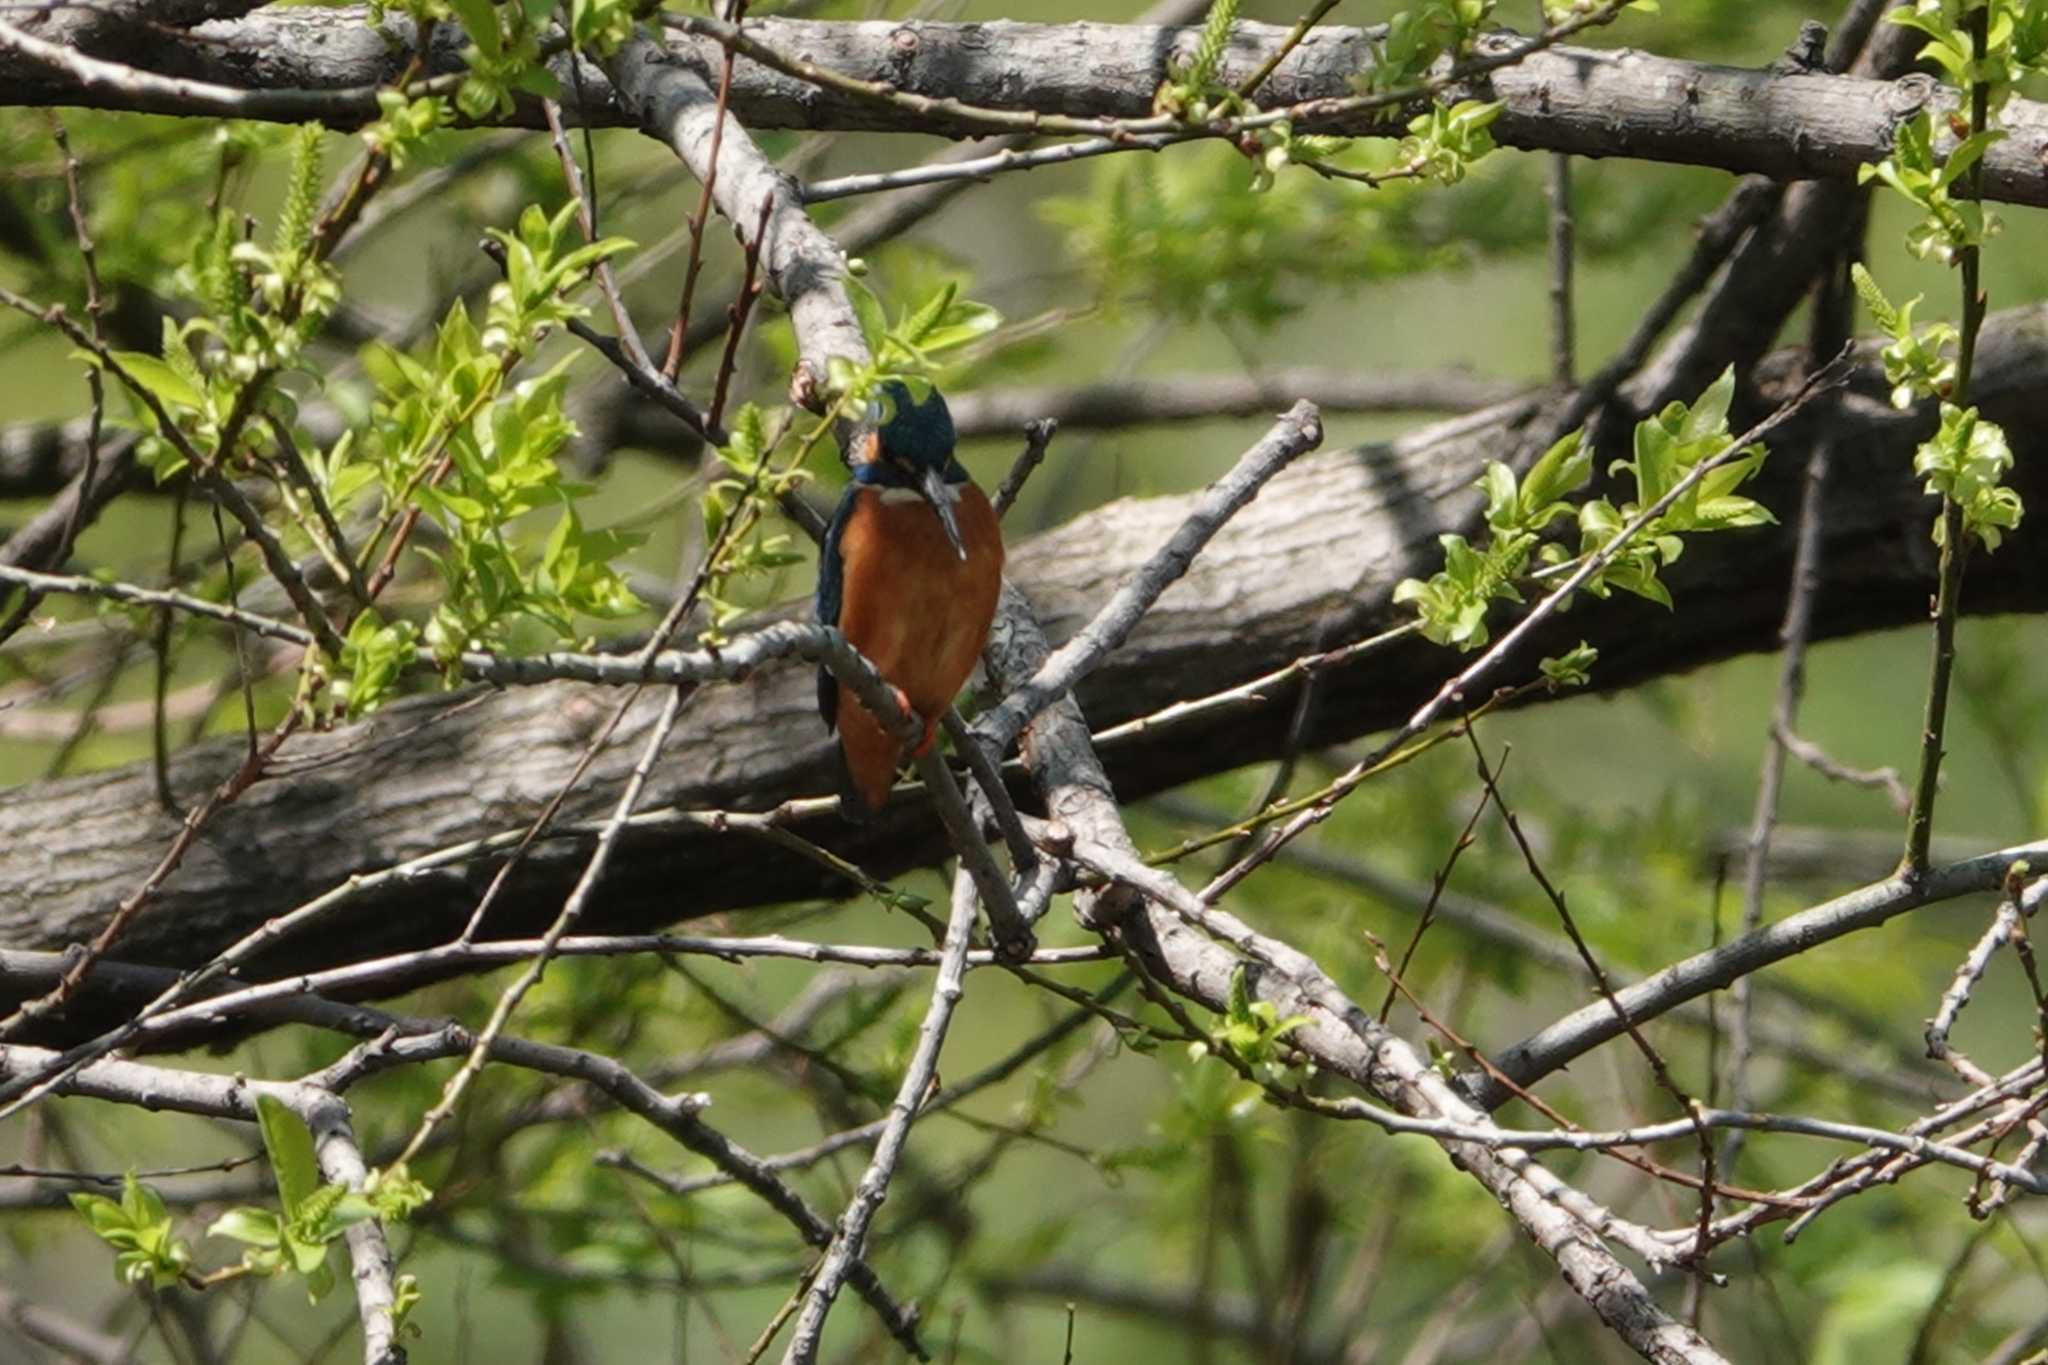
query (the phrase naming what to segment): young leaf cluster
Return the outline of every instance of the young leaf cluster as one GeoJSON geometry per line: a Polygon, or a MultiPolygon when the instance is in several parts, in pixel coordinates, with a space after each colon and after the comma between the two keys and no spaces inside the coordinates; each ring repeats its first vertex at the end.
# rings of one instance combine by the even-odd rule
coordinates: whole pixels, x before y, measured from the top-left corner
{"type": "Polygon", "coordinates": [[[724,628],[749,610],[749,605],[734,598],[733,587],[740,582],[768,577],[803,560],[786,532],[765,530],[782,497],[800,487],[808,475],[799,467],[801,455],[786,468],[774,464],[775,444],[786,424],[779,423],[771,436],[765,415],[756,404],[743,404],[731,424],[729,441],[717,452],[729,473],[710,482],[701,500],[705,544],[713,551],[706,565],[700,599],[705,606],[709,624],[699,638],[714,647],[725,642],[724,628]]]}
{"type": "MultiPolygon", "coordinates": [[[[1881,355],[1896,407],[1929,397],[1941,399],[1939,430],[1915,450],[1914,469],[1929,493],[1956,504],[1965,537],[1976,537],[1991,551],[2020,522],[2024,508],[2017,493],[2002,484],[2014,458],[2001,428],[1962,402],[1959,354],[1967,349],[1957,327],[1940,322],[1915,333],[1911,313],[1919,298],[1895,308],[1860,264],[1853,277],[1865,305],[1889,340],[1881,355]]],[[[2006,135],[1999,127],[1975,127],[1962,110],[1948,117],[1954,143],[1943,153],[1936,145],[1936,123],[1925,111],[1899,127],[1892,157],[1861,169],[1861,180],[1880,180],[1922,211],[1907,233],[1906,246],[1914,256],[1957,266],[1980,250],[1999,224],[1971,194],[1970,181],[1989,148],[2006,135]]],[[[1995,118],[2017,79],[2048,61],[2048,0],[1920,0],[1890,12],[1889,20],[1927,35],[1919,54],[1964,94],[1964,110],[1972,110],[1981,91],[1990,118],[1995,118]]],[[[1947,543],[1947,516],[1932,525],[1935,542],[1947,543]]]]}
{"type": "Polygon", "coordinates": [[[1294,163],[1320,173],[1375,184],[1411,178],[1449,186],[1463,180],[1473,165],[1496,146],[1488,129],[1501,112],[1501,104],[1467,100],[1452,106],[1436,105],[1409,121],[1407,135],[1396,144],[1391,159],[1362,170],[1338,163],[1340,155],[1360,146],[1385,145],[1376,139],[1359,140],[1295,133],[1292,121],[1283,119],[1246,133],[1238,145],[1253,161],[1252,193],[1261,194],[1273,189],[1279,171],[1294,163]]]}
{"type": "Polygon", "coordinates": [[[1957,377],[1957,363],[1954,352],[1960,337],[1954,325],[1940,321],[1916,332],[1911,315],[1924,296],[1918,296],[1897,307],[1888,300],[1866,268],[1859,261],[1851,266],[1853,281],[1862,300],[1889,341],[1880,354],[1888,382],[1893,385],[1890,396],[1893,407],[1904,410],[1923,397],[1950,397],[1957,377]]]}
{"type": "Polygon", "coordinates": [[[382,87],[376,96],[380,112],[379,119],[361,129],[360,135],[371,151],[386,157],[394,171],[403,169],[412,154],[430,135],[448,126],[453,121],[449,102],[441,96],[409,96],[397,90],[382,87]]]}
{"type": "Polygon", "coordinates": [[[1915,257],[1954,266],[1964,250],[1977,248],[2000,227],[1999,220],[1979,202],[1957,196],[1956,186],[1992,145],[2006,135],[1999,129],[1979,130],[1957,142],[1944,158],[1936,153],[1933,114],[1924,111],[1900,124],[1895,136],[1893,155],[1879,163],[1860,167],[1859,183],[1880,180],[1922,210],[1922,215],[1907,231],[1907,247],[1915,257]]]}
{"type": "Polygon", "coordinates": [[[1456,184],[1466,176],[1473,164],[1495,148],[1489,129],[1501,111],[1503,105],[1466,99],[1451,106],[1437,105],[1408,123],[1409,135],[1401,141],[1398,154],[1403,172],[1443,185],[1456,184]]]}
{"type": "Polygon", "coordinates": [[[471,44],[465,56],[468,72],[456,95],[456,107],[465,115],[473,119],[511,113],[517,92],[554,99],[561,94],[558,83],[542,64],[541,45],[544,23],[555,8],[553,0],[521,0],[517,3],[496,4],[489,0],[447,0],[447,7],[459,21],[471,44]]]}
{"type": "Polygon", "coordinates": [[[278,1188],[280,1211],[247,1205],[226,1211],[209,1226],[207,1233],[246,1244],[242,1264],[248,1273],[268,1277],[294,1273],[304,1279],[309,1298],[316,1301],[332,1290],[336,1279],[329,1261],[329,1246],[350,1227],[378,1216],[367,1196],[319,1179],[312,1135],[304,1122],[285,1105],[266,1094],[257,1098],[258,1121],[278,1188]]]}
{"type": "MultiPolygon", "coordinates": [[[[1702,465],[1715,465],[1628,542],[1584,587],[1595,596],[1605,597],[1610,588],[1618,588],[1670,607],[1673,603],[1658,571],[1679,559],[1685,533],[1721,531],[1772,524],[1776,520],[1764,506],[1735,492],[1761,467],[1767,451],[1759,443],[1737,453],[1726,421],[1735,383],[1732,366],[1691,406],[1676,401],[1635,428],[1633,460],[1617,461],[1610,472],[1632,476],[1636,496],[1616,507],[1603,497],[1580,507],[1581,556],[1605,550],[1631,521],[1682,483],[1702,465]]],[[[1565,557],[1560,549],[1552,556],[1561,563],[1565,557]]]]}
{"type": "Polygon", "coordinates": [[[131,1170],[125,1177],[120,1201],[87,1192],[70,1195],[71,1205],[84,1217],[94,1234],[115,1250],[115,1276],[121,1284],[161,1289],[182,1282],[192,1267],[193,1255],[190,1245],[176,1236],[173,1221],[160,1195],[140,1183],[131,1170]]]}
{"type": "MultiPolygon", "coordinates": [[[[1520,479],[1502,462],[1490,462],[1477,485],[1486,495],[1487,540],[1477,547],[1458,534],[1444,534],[1445,568],[1426,580],[1407,579],[1395,589],[1395,601],[1415,606],[1425,638],[1470,652],[1490,640],[1486,617],[1494,602],[1523,602],[1520,586],[1537,566],[1550,572],[1611,549],[1611,557],[1583,585],[1598,598],[1619,589],[1671,607],[1672,600],[1660,572],[1680,557],[1685,535],[1769,524],[1774,520],[1765,507],[1735,491],[1758,470],[1766,454],[1760,445],[1737,452],[1726,421],[1735,381],[1731,367],[1692,405],[1676,402],[1636,426],[1632,459],[1616,461],[1610,473],[1629,476],[1635,494],[1617,506],[1602,496],[1574,507],[1569,500],[1591,477],[1591,453],[1576,432],[1557,443],[1520,479]],[[1615,545],[1623,530],[1643,512],[1679,487],[1705,464],[1713,466],[1627,542],[1615,545]],[[1576,555],[1544,535],[1554,522],[1575,519],[1580,537],[1576,555]]],[[[1584,682],[1591,652],[1585,649],[1546,663],[1545,676],[1555,684],[1584,682]]]]}
{"type": "Polygon", "coordinates": [[[1383,35],[1373,44],[1375,60],[1370,70],[1354,79],[1362,93],[1382,93],[1406,89],[1426,81],[1435,62],[1447,55],[1456,58],[1465,54],[1480,28],[1495,8],[1495,0],[1430,0],[1415,9],[1396,13],[1387,23],[1383,35]]]}
{"type": "Polygon", "coordinates": [[[992,333],[1001,323],[1001,316],[991,307],[960,298],[957,284],[949,281],[916,306],[908,307],[892,323],[881,301],[858,277],[849,280],[849,291],[872,358],[864,364],[836,355],[828,363],[829,391],[856,412],[877,398],[878,390],[887,382],[901,383],[921,403],[929,394],[940,357],[992,333]]]}
{"type": "Polygon", "coordinates": [[[1395,587],[1394,602],[1416,606],[1425,638],[1468,651],[1484,645],[1490,637],[1485,618],[1494,601],[1523,602],[1518,583],[1526,574],[1545,530],[1557,519],[1573,515],[1567,499],[1590,477],[1592,453],[1583,446],[1583,432],[1573,432],[1552,446],[1520,481],[1506,464],[1490,461],[1477,486],[1485,493],[1488,538],[1477,548],[1461,535],[1449,532],[1438,539],[1445,553],[1445,568],[1427,580],[1407,579],[1395,587]]]}
{"type": "Polygon", "coordinates": [[[552,328],[582,311],[568,295],[597,263],[631,245],[618,238],[583,245],[571,225],[573,204],[550,216],[529,205],[515,233],[492,232],[503,249],[506,278],[491,291],[481,332],[460,303],[450,308],[425,356],[413,356],[378,342],[364,349],[362,361],[379,392],[364,440],[346,438],[309,465],[314,480],[338,515],[378,489],[388,512],[417,502],[441,533],[440,543],[422,549],[443,580],[441,599],[419,634],[409,622],[385,623],[366,608],[347,633],[341,699],[353,715],[375,707],[389,694],[419,638],[445,661],[468,649],[506,647],[520,622],[539,623],[552,641],[577,637],[577,617],[617,618],[640,606],[611,562],[639,541],[627,533],[586,528],[573,505],[588,490],[564,479],[555,456],[576,431],[562,408],[566,363],[513,386],[509,376],[552,328]],[[538,556],[523,543],[517,524],[551,507],[560,511],[538,556]]]}
{"type": "MultiPolygon", "coordinates": [[[[116,350],[111,357],[131,380],[154,397],[208,468],[216,469],[238,452],[220,449],[231,432],[246,432],[252,397],[261,410],[289,422],[295,414],[294,403],[268,379],[294,366],[341,296],[338,277],[316,249],[316,221],[321,181],[321,128],[308,124],[293,131],[285,197],[268,247],[243,237],[228,214],[217,214],[173,279],[180,292],[199,306],[198,314],[184,321],[163,320],[161,354],[116,350]]],[[[160,480],[179,472],[187,461],[182,451],[154,434],[141,452],[160,480]]],[[[81,350],[76,358],[98,365],[99,358],[81,350]]]]}
{"type": "Polygon", "coordinates": [[[1224,1012],[1208,1039],[1189,1044],[1189,1057],[1199,1061],[1213,1052],[1237,1062],[1250,1076],[1265,1085],[1276,1085],[1285,1078],[1289,1067],[1280,1045],[1287,1035],[1308,1022],[1306,1016],[1279,1017],[1277,1008],[1269,1002],[1251,1000],[1244,969],[1240,966],[1232,975],[1224,1012]]]}
{"type": "MultiPolygon", "coordinates": [[[[1979,539],[1988,551],[1996,551],[2005,532],[2017,528],[2024,512],[2019,494],[2001,483],[2014,458],[2001,426],[1981,417],[1975,408],[1960,408],[1944,401],[1937,435],[1916,448],[1913,472],[1925,480],[1925,492],[1953,500],[1961,513],[1964,534],[1979,539]]],[[[1945,543],[1945,518],[1936,518],[1932,535],[1937,545],[1945,543]]]]}
{"type": "Polygon", "coordinates": [[[1916,0],[1887,14],[1889,22],[1920,31],[1928,37],[1916,57],[1939,68],[1947,84],[1965,91],[1979,84],[1986,85],[1991,109],[2002,107],[2017,79],[2048,62],[2048,0],[1916,0]],[[1990,10],[1985,51],[1978,53],[1968,31],[1968,15],[1989,5],[1990,10]]]}
{"type": "MultiPolygon", "coordinates": [[[[279,1192],[279,1210],[247,1205],[226,1211],[209,1226],[206,1235],[226,1238],[246,1245],[240,1266],[202,1278],[194,1273],[192,1247],[175,1234],[174,1222],[160,1196],[128,1173],[120,1202],[96,1194],[74,1194],[70,1201],[96,1234],[116,1250],[115,1271],[121,1283],[162,1289],[180,1283],[200,1287],[239,1275],[302,1276],[310,1298],[316,1301],[332,1290],[337,1279],[329,1262],[330,1245],[352,1226],[371,1219],[400,1222],[431,1199],[431,1192],[401,1167],[373,1173],[360,1192],[320,1181],[313,1138],[304,1120],[272,1095],[257,1097],[258,1122],[279,1192]]],[[[420,1298],[416,1281],[401,1290],[408,1311],[420,1298]]]]}

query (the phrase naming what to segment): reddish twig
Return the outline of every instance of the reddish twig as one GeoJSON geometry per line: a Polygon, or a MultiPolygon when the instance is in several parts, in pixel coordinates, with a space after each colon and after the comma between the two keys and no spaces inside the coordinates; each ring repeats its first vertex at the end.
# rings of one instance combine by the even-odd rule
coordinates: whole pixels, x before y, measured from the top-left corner
{"type": "MultiPolygon", "coordinates": [[[[742,283],[736,298],[727,308],[729,323],[706,424],[711,431],[720,429],[737,363],[738,348],[751,312],[763,289],[759,266],[769,219],[776,204],[773,196],[764,196],[751,241],[735,226],[735,236],[740,241],[744,254],[742,283]]],[[[679,328],[687,326],[686,310],[679,320],[679,328]]]]}
{"type": "MultiPolygon", "coordinates": [[[[698,204],[687,224],[690,238],[690,250],[676,318],[671,328],[669,345],[659,373],[672,384],[676,382],[684,359],[693,301],[702,262],[703,235],[714,200],[718,162],[727,116],[735,63],[734,43],[726,41],[707,165],[698,204]]],[[[729,16],[736,32],[745,19],[746,0],[732,0],[729,16]]],[[[748,272],[751,279],[754,257],[759,251],[759,233],[749,251],[748,272]]],[[[713,404],[713,425],[723,403],[713,404]]],[[[733,345],[729,338],[727,349],[729,355],[733,345]]],[[[732,332],[740,330],[736,321],[732,332]]]]}
{"type": "Polygon", "coordinates": [[[1563,927],[1595,982],[1596,988],[1647,1061],[1658,1084],[1693,1122],[1702,1162],[1702,1195],[1697,1237],[1688,1259],[1698,1260],[1708,1252],[1716,1177],[1715,1149],[1707,1127],[1700,1121],[1700,1106],[1676,1082],[1662,1056],[1617,999],[1608,976],[1577,927],[1564,896],[1545,873],[1534,850],[1498,786],[1494,769],[1488,763],[1473,728],[1464,727],[1481,781],[1506,824],[1531,875],[1555,909],[1563,927]]]}

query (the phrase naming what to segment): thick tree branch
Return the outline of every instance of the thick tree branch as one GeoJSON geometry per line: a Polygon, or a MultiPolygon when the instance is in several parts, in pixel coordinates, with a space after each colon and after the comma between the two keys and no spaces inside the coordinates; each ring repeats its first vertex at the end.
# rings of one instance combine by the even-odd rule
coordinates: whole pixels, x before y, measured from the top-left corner
{"type": "MultiPolygon", "coordinates": [[[[1531,150],[1680,162],[1787,179],[1853,179],[1858,166],[1886,156],[1899,120],[1947,98],[1926,78],[1879,81],[1844,75],[1744,70],[1623,50],[1558,47],[1447,93],[1502,100],[1505,109],[1492,130],[1503,145],[1531,150]]],[[[1142,25],[895,22],[843,23],[766,19],[748,22],[747,32],[762,43],[862,80],[884,82],[907,94],[993,108],[1101,120],[1145,119],[1169,58],[1186,58],[1199,30],[1142,25]]],[[[158,36],[145,51],[127,55],[162,74],[244,93],[236,99],[80,80],[14,51],[0,62],[10,102],[356,123],[375,116],[374,88],[398,75],[411,43],[410,27],[396,18],[373,30],[358,9],[278,9],[198,26],[191,41],[158,36]]],[[[748,127],[893,131],[968,137],[989,131],[970,120],[825,90],[743,60],[736,64],[731,109],[748,127]]],[[[1266,108],[1350,96],[1349,78],[1371,66],[1368,37],[1356,27],[1318,26],[1260,89],[1266,108]]],[[[1985,157],[1985,194],[1999,200],[2048,205],[2048,175],[2038,157],[2048,138],[2048,108],[2020,100],[2005,115],[2012,134],[1985,157]]],[[[1227,83],[1242,80],[1285,38],[1284,28],[1241,22],[1218,74],[1227,83]]],[[[590,80],[584,90],[593,121],[627,122],[603,80],[590,80]]],[[[1380,110],[1317,123],[1317,132],[1384,133],[1380,110]]],[[[437,35],[432,72],[458,70],[459,33],[437,35]]],[[[1481,41],[1481,58],[1526,40],[1504,35],[1481,41]]],[[[541,126],[536,103],[513,116],[523,126],[541,126]]],[[[700,51],[694,40],[676,37],[671,46],[700,51]]]]}
{"type": "MultiPolygon", "coordinates": [[[[367,724],[296,738],[282,751],[286,775],[260,784],[221,819],[125,941],[124,956],[178,966],[200,962],[264,921],[364,873],[520,824],[551,794],[608,708],[608,691],[565,684],[407,701],[367,724]]],[[[1437,534],[1466,526],[1478,509],[1471,482],[1513,433],[1465,418],[1444,435],[1304,458],[1279,476],[1227,526],[1077,694],[1097,730],[1263,675],[1303,655],[1374,633],[1400,618],[1389,597],[1400,578],[1437,567],[1437,534]]],[[[1757,490],[1788,521],[1802,477],[1800,450],[1822,429],[1835,436],[1841,468],[1829,494],[1816,638],[1917,621],[1925,609],[1927,507],[1909,464],[1932,413],[1895,414],[1880,402],[1884,381],[1867,362],[1841,411],[1785,435],[1757,490]]],[[[89,938],[152,865],[175,824],[157,812],[148,764],[22,789],[0,811],[0,947],[54,948],[89,938]]],[[[1601,650],[1600,685],[1615,688],[1772,643],[1791,561],[1793,533],[1781,527],[1703,540],[1672,571],[1677,614],[1628,600],[1585,606],[1531,647],[1556,654],[1582,636],[1601,650]]],[[[830,789],[829,740],[816,722],[808,671],[784,666],[705,691],[649,789],[649,807],[760,809],[830,789]]],[[[723,909],[852,891],[850,884],[779,847],[697,825],[629,829],[592,932],[631,932],[723,909]]],[[[1057,642],[1071,637],[1189,514],[1191,497],[1120,502],[1013,548],[1009,570],[1057,642]]],[[[352,909],[259,958],[256,969],[284,973],[431,945],[450,937],[491,875],[497,853],[484,848],[402,879],[363,886],[352,909]]],[[[1284,691],[1133,734],[1103,752],[1117,790],[1130,799],[1278,753],[1287,738],[1293,696],[1284,691]]],[[[1980,355],[1979,396],[2017,445],[2016,480],[2024,496],[2048,499],[2048,308],[1995,318],[1980,355]]],[[[1455,656],[1411,640],[1321,672],[1324,699],[1303,740],[1322,746],[1400,723],[1456,664],[1455,656]]],[[[947,846],[921,804],[903,800],[858,830],[823,814],[794,818],[787,828],[884,877],[942,858],[947,846]]],[[[587,831],[544,841],[506,892],[495,932],[520,937],[543,928],[589,850],[587,831]]],[[[1972,582],[1965,606],[1976,612],[2048,605],[2048,561],[2019,555],[1972,582]]],[[[173,787],[189,793],[214,782],[239,759],[238,742],[189,749],[171,764],[173,787]]],[[[39,1041],[70,1041],[113,1021],[83,1005],[74,1017],[45,1025],[39,1041]]],[[[626,760],[606,757],[592,770],[592,792],[624,779],[626,760]]],[[[653,721],[651,702],[626,719],[621,748],[653,721]]],[[[563,818],[592,820],[601,803],[579,797],[563,818]]],[[[0,1001],[22,996],[0,978],[0,1001]]]]}

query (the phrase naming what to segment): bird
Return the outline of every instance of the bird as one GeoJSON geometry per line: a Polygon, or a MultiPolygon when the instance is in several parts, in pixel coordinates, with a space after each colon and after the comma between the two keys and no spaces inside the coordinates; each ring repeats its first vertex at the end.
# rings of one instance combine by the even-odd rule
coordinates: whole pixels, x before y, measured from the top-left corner
{"type": "Polygon", "coordinates": [[[913,746],[896,738],[824,667],[818,673],[818,706],[826,728],[839,734],[841,814],[858,823],[880,809],[907,752],[918,757],[930,751],[939,721],[966,681],[986,641],[1000,590],[1004,553],[999,524],[990,501],[955,457],[955,428],[944,398],[935,388],[920,402],[901,381],[887,381],[850,442],[851,481],[842,496],[822,543],[814,616],[820,624],[837,627],[893,688],[901,705],[922,720],[922,736],[913,746]]]}

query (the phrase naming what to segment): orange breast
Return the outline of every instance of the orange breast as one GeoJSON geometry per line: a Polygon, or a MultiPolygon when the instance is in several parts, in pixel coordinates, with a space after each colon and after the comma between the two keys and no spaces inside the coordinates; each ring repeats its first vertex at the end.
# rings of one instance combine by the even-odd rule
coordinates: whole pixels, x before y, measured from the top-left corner
{"type": "MultiPolygon", "coordinates": [[[[1003,554],[1000,530],[990,503],[977,486],[962,485],[955,514],[968,555],[964,563],[954,552],[933,509],[921,499],[885,500],[877,490],[862,490],[839,541],[844,574],[839,628],[927,721],[927,734],[964,685],[984,645],[1000,589],[1003,554]]],[[[883,731],[849,690],[841,689],[838,723],[852,773],[870,807],[878,806],[902,757],[901,747],[883,731]]]]}

